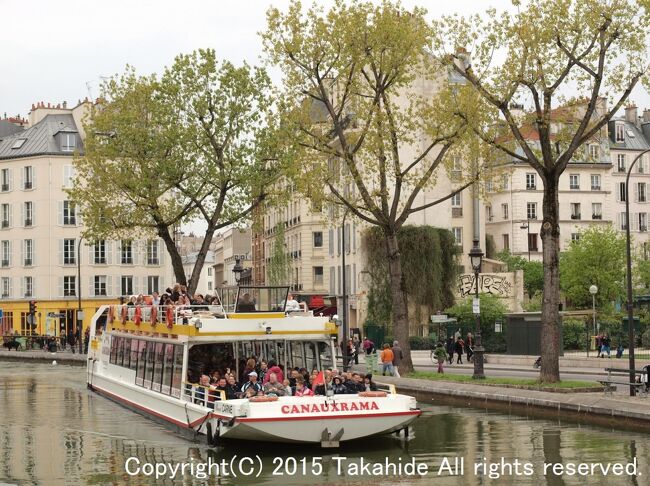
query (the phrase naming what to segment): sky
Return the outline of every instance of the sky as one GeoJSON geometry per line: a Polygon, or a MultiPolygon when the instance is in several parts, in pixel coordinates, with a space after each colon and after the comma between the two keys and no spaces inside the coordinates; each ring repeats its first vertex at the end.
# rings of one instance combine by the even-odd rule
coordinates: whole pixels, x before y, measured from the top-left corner
{"type": "MultiPolygon", "coordinates": [[[[69,106],[86,97],[97,97],[102,78],[122,72],[127,64],[133,65],[140,73],[161,72],[164,66],[171,64],[175,55],[203,47],[213,47],[218,55],[238,63],[244,60],[252,64],[258,64],[262,46],[258,34],[265,27],[265,12],[269,6],[287,7],[289,0],[186,0],[182,2],[167,0],[113,0],[106,2],[71,0],[62,3],[49,0],[0,0],[0,116],[27,115],[32,104],[41,101],[57,104],[67,100],[69,106]]],[[[510,0],[460,0],[450,1],[403,0],[405,6],[419,5],[428,8],[430,17],[454,13],[467,14],[485,11],[490,5],[499,9],[511,7],[510,0]]],[[[638,106],[650,106],[650,98],[644,93],[634,93],[638,106]]],[[[332,2],[320,0],[325,5],[332,2]]]]}

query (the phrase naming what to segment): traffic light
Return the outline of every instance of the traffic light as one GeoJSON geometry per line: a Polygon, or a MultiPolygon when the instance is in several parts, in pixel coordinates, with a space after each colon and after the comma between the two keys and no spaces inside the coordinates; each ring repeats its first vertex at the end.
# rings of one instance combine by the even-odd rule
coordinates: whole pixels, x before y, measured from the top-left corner
{"type": "Polygon", "coordinates": [[[33,315],[35,315],[36,311],[36,304],[37,302],[33,300],[30,300],[29,303],[29,313],[33,315]]]}

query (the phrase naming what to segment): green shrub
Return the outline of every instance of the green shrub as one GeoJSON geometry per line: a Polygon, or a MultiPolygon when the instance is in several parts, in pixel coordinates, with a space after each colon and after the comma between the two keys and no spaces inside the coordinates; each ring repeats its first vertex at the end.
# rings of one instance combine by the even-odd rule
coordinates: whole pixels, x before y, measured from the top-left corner
{"type": "Polygon", "coordinates": [[[641,338],[642,346],[646,348],[650,347],[650,329],[648,329],[643,333],[641,338]]]}
{"type": "Polygon", "coordinates": [[[587,333],[588,333],[586,325],[584,321],[577,319],[566,318],[563,322],[563,344],[565,350],[585,350],[587,343],[587,333]]]}
{"type": "Polygon", "coordinates": [[[434,338],[436,337],[428,337],[413,336],[409,337],[410,350],[427,350],[434,349],[437,342],[434,338]]]}

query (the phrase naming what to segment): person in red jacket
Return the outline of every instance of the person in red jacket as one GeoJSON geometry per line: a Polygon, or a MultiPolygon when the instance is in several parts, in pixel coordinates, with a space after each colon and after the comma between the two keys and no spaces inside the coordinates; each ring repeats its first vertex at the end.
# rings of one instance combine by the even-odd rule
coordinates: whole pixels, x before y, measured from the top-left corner
{"type": "Polygon", "coordinates": [[[279,382],[282,383],[284,380],[284,375],[281,369],[273,359],[268,362],[268,371],[265,375],[263,380],[263,384],[266,384],[269,380],[270,374],[275,373],[279,382]]]}
{"type": "Polygon", "coordinates": [[[294,396],[298,397],[307,396],[313,396],[314,394],[312,390],[305,386],[305,384],[304,379],[300,378],[296,378],[296,387],[295,391],[294,396]]]}

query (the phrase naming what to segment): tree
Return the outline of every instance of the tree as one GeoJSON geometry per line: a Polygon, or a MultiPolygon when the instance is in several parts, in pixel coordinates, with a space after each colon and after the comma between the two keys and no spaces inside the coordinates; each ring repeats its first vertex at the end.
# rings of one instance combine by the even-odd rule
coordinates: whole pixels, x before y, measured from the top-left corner
{"type": "MultiPolygon", "coordinates": [[[[273,8],[267,13],[268,27],[262,38],[270,61],[283,70],[285,91],[283,115],[287,131],[283,139],[303,149],[296,154],[303,162],[303,190],[313,199],[322,199],[341,210],[332,212],[335,220],[345,213],[381,230],[388,264],[394,335],[402,344],[404,355],[403,367],[411,371],[407,301],[397,233],[411,215],[444,201],[468,185],[459,183],[451,193],[425,203],[421,199],[422,191],[434,184],[450,150],[465,134],[464,121],[455,116],[447,70],[427,52],[433,38],[433,31],[424,19],[424,10],[417,8],[410,12],[387,1],[378,6],[367,2],[337,0],[332,8],[325,13],[315,5],[303,14],[300,3],[294,1],[285,14],[273,8]]],[[[470,92],[463,102],[468,110],[475,105],[470,92]]],[[[467,166],[479,159],[467,157],[467,166]]]]}
{"type": "MultiPolygon", "coordinates": [[[[505,352],[505,332],[497,333],[494,332],[494,323],[498,320],[503,323],[508,310],[504,300],[491,294],[480,294],[480,316],[483,341],[487,351],[494,352],[505,352]]],[[[456,318],[460,327],[470,332],[474,332],[476,316],[473,312],[473,297],[469,297],[444,310],[444,312],[456,318]]]]}
{"type": "Polygon", "coordinates": [[[218,229],[240,222],[268,195],[267,191],[279,170],[275,157],[271,111],[273,96],[269,78],[264,70],[217,61],[214,50],[209,49],[178,56],[162,76],[139,77],[131,67],[103,85],[100,103],[93,110],[85,125],[85,153],[75,160],[76,178],[70,194],[85,216],[84,236],[89,240],[156,235],[164,240],[178,283],[187,284],[190,292],[194,293],[213,235],[218,229]],[[182,223],[197,219],[206,223],[206,234],[188,281],[174,238],[174,230],[182,223]]]}
{"type": "Polygon", "coordinates": [[[514,13],[490,11],[483,17],[447,17],[434,24],[440,35],[434,49],[440,56],[445,55],[450,68],[467,82],[491,107],[491,123],[475,123],[471,116],[464,116],[472,129],[482,140],[501,152],[508,161],[529,164],[538,174],[543,184],[543,218],[541,236],[543,244],[544,290],[542,313],[542,382],[559,381],[560,318],[559,313],[560,289],[559,264],[560,241],[558,191],[560,177],[571,161],[588,161],[584,145],[589,142],[601,143],[607,149],[606,123],[619,111],[647,70],[646,37],[649,25],[646,4],[626,0],[545,0],[529,1],[513,0],[514,13]],[[520,115],[514,109],[514,105],[528,104],[533,107],[528,115],[520,115]],[[605,98],[609,98],[611,105],[607,107],[605,98]]]}
{"type": "Polygon", "coordinates": [[[288,255],[285,239],[285,226],[282,221],[276,225],[274,236],[274,240],[270,260],[267,266],[268,281],[270,285],[288,285],[291,280],[291,261],[288,255]]]}
{"type": "Polygon", "coordinates": [[[512,272],[518,270],[522,270],[524,274],[524,287],[530,300],[538,292],[543,291],[543,267],[542,262],[534,261],[530,261],[520,256],[512,255],[508,250],[504,250],[497,255],[497,259],[506,263],[508,272],[512,272]]]}
{"type": "Polygon", "coordinates": [[[592,304],[592,298],[588,288],[592,285],[597,285],[596,303],[599,308],[610,308],[612,302],[622,298],[625,294],[626,242],[625,235],[617,231],[610,225],[593,226],[579,233],[579,239],[572,242],[568,250],[561,255],[560,262],[560,276],[561,288],[568,300],[575,306],[579,308],[590,308],[592,304]]]}

